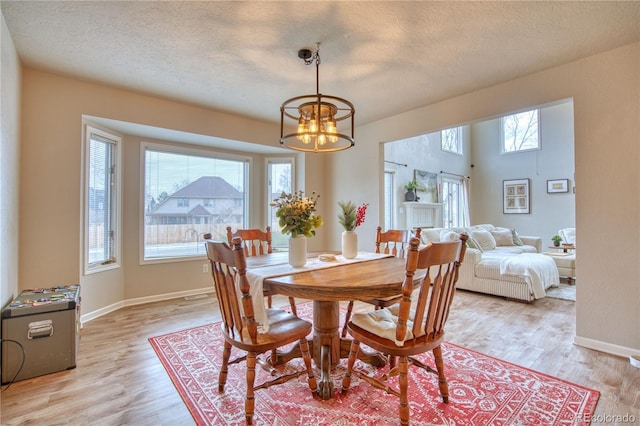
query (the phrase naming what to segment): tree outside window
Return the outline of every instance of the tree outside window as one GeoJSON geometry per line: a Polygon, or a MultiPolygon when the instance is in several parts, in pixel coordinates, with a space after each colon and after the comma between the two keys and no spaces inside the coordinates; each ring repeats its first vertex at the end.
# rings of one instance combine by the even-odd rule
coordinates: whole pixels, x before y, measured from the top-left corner
{"type": "Polygon", "coordinates": [[[502,152],[505,153],[540,149],[539,136],[539,109],[529,111],[510,115],[502,117],[502,152]]]}
{"type": "Polygon", "coordinates": [[[452,128],[441,130],[441,150],[457,154],[462,155],[461,131],[461,127],[452,128]]]}

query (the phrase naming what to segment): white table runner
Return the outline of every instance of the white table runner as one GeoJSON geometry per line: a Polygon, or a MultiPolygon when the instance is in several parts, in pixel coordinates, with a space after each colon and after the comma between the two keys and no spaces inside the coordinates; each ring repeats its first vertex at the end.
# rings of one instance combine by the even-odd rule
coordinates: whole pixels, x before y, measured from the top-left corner
{"type": "MultiPolygon", "coordinates": [[[[296,268],[286,263],[250,268],[248,268],[246,274],[250,287],[250,292],[252,296],[254,311],[254,318],[258,325],[258,332],[263,333],[268,332],[269,328],[263,294],[263,285],[264,279],[328,268],[354,263],[369,261],[387,257],[391,257],[391,255],[366,252],[358,252],[357,256],[352,259],[347,259],[340,255],[335,255],[335,260],[326,261],[320,260],[320,256],[307,259],[307,263],[302,267],[296,268]]],[[[241,297],[241,292],[237,286],[238,297],[241,297]]],[[[242,310],[242,304],[240,300],[240,307],[242,310]]]]}

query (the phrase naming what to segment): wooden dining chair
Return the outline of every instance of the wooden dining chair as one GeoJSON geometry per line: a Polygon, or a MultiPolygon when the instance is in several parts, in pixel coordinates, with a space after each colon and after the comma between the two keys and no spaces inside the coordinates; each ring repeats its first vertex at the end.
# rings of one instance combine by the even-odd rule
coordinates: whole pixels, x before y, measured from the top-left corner
{"type": "Polygon", "coordinates": [[[258,229],[238,229],[234,232],[232,232],[232,227],[227,225],[227,235],[228,243],[232,244],[233,238],[237,236],[242,238],[244,250],[247,257],[272,253],[272,238],[271,227],[267,226],[265,231],[258,229]]]}
{"type": "Polygon", "coordinates": [[[421,228],[416,228],[415,231],[411,230],[398,230],[392,229],[382,233],[382,229],[379,225],[377,228],[376,245],[376,253],[392,254],[397,257],[405,257],[407,251],[412,237],[420,239],[421,232],[421,228]]]}
{"type": "MultiPolygon", "coordinates": [[[[376,237],[376,253],[390,254],[396,257],[405,257],[406,252],[410,243],[411,237],[420,238],[421,228],[416,228],[415,231],[405,230],[398,230],[392,229],[382,233],[382,228],[378,225],[376,237]]],[[[400,293],[398,295],[382,299],[377,299],[363,300],[363,302],[374,305],[376,309],[387,307],[399,302],[402,296],[400,293]]],[[[343,327],[341,337],[346,337],[347,333],[347,324],[351,317],[354,301],[349,301],[343,327]]]]}
{"type": "Polygon", "coordinates": [[[399,416],[402,425],[409,425],[410,412],[408,400],[408,373],[409,365],[421,368],[438,375],[440,393],[444,402],[448,403],[448,386],[444,370],[441,345],[445,335],[445,328],[454,294],[460,265],[464,259],[467,236],[462,233],[460,240],[432,243],[419,250],[419,239],[415,238],[411,240],[406,263],[406,272],[402,287],[402,298],[399,304],[379,310],[353,315],[353,319],[348,323],[348,332],[352,338],[346,371],[342,384],[342,392],[346,393],[350,387],[352,374],[369,384],[388,393],[399,397],[399,416]],[[398,357],[398,364],[391,367],[388,373],[376,378],[353,368],[361,343],[390,357],[398,357]],[[436,370],[411,356],[424,353],[432,350],[436,366],[436,370]],[[417,270],[425,270],[424,281],[414,301],[414,277],[417,270]],[[397,387],[387,383],[388,378],[399,375],[397,387]]]}
{"type": "Polygon", "coordinates": [[[309,387],[313,395],[317,395],[317,383],[311,367],[311,357],[306,336],[311,332],[312,324],[284,310],[271,308],[267,309],[267,315],[270,326],[267,333],[258,333],[249,283],[246,276],[247,265],[241,237],[234,237],[232,249],[226,242],[205,241],[207,256],[210,261],[213,279],[223,321],[221,325],[224,338],[223,358],[219,375],[218,392],[224,392],[228,371],[228,365],[243,361],[246,363],[246,384],[245,415],[246,423],[251,426],[254,413],[254,391],[289,381],[306,373],[309,387]],[[306,367],[255,385],[256,356],[298,341],[300,350],[306,367]],[[231,353],[233,347],[243,351],[238,358],[230,361],[231,353]],[[236,282],[241,293],[241,300],[239,297],[236,282]],[[238,301],[242,300],[242,311],[238,301]]]}
{"type": "MultiPolygon", "coordinates": [[[[241,237],[243,241],[243,246],[246,257],[272,253],[272,238],[271,227],[267,226],[265,231],[256,228],[252,229],[238,229],[234,232],[232,232],[232,227],[227,225],[227,239],[230,246],[234,237],[241,237]]],[[[272,299],[273,293],[266,289],[264,291],[264,295],[267,299],[267,306],[272,308],[272,299]]],[[[290,306],[294,315],[297,315],[296,303],[294,297],[289,297],[290,306]]]]}

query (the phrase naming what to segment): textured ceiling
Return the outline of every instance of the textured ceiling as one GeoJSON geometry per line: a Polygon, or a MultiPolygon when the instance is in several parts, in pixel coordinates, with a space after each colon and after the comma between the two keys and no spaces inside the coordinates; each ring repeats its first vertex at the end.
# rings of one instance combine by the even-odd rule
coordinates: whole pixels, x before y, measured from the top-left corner
{"type": "Polygon", "coordinates": [[[2,11],[22,63],[29,67],[87,79],[158,96],[271,121],[279,121],[279,107],[284,99],[315,92],[315,66],[307,66],[296,56],[299,49],[321,43],[320,92],[349,99],[356,105],[356,123],[362,124],[640,40],[640,2],[329,2],[220,1],[198,2],[150,1],[123,2],[47,1],[1,1],[2,11]]]}

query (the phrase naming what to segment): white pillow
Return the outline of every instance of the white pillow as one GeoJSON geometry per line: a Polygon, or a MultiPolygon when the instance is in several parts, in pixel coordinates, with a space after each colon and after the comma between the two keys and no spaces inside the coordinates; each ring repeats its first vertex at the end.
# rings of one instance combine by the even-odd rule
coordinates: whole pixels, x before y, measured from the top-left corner
{"type": "Polygon", "coordinates": [[[479,229],[483,230],[492,231],[496,229],[496,228],[494,225],[490,224],[481,224],[473,226],[474,229],[479,229]]]}
{"type": "Polygon", "coordinates": [[[559,234],[562,238],[564,243],[571,244],[575,244],[576,242],[576,232],[575,228],[564,228],[559,231],[559,234]]]}
{"type": "Polygon", "coordinates": [[[491,234],[494,238],[497,246],[514,246],[513,235],[510,229],[504,229],[496,228],[496,230],[492,231],[491,230],[491,234]]]}
{"type": "Polygon", "coordinates": [[[446,229],[441,231],[440,236],[440,241],[457,241],[460,239],[460,235],[457,233],[453,231],[446,229]]]}
{"type": "Polygon", "coordinates": [[[479,250],[480,252],[484,252],[483,251],[481,247],[476,240],[469,236],[466,243],[468,248],[479,250]]]}
{"type": "Polygon", "coordinates": [[[520,246],[524,245],[524,243],[515,229],[511,229],[513,241],[515,246],[520,246]]]}
{"type": "Polygon", "coordinates": [[[477,229],[471,232],[471,237],[476,241],[483,251],[487,251],[492,250],[496,248],[496,241],[490,232],[486,230],[477,229]]]}
{"type": "Polygon", "coordinates": [[[440,234],[442,230],[440,229],[422,229],[421,232],[421,237],[420,237],[422,244],[426,245],[427,244],[431,242],[439,242],[440,240],[440,234]]]}

